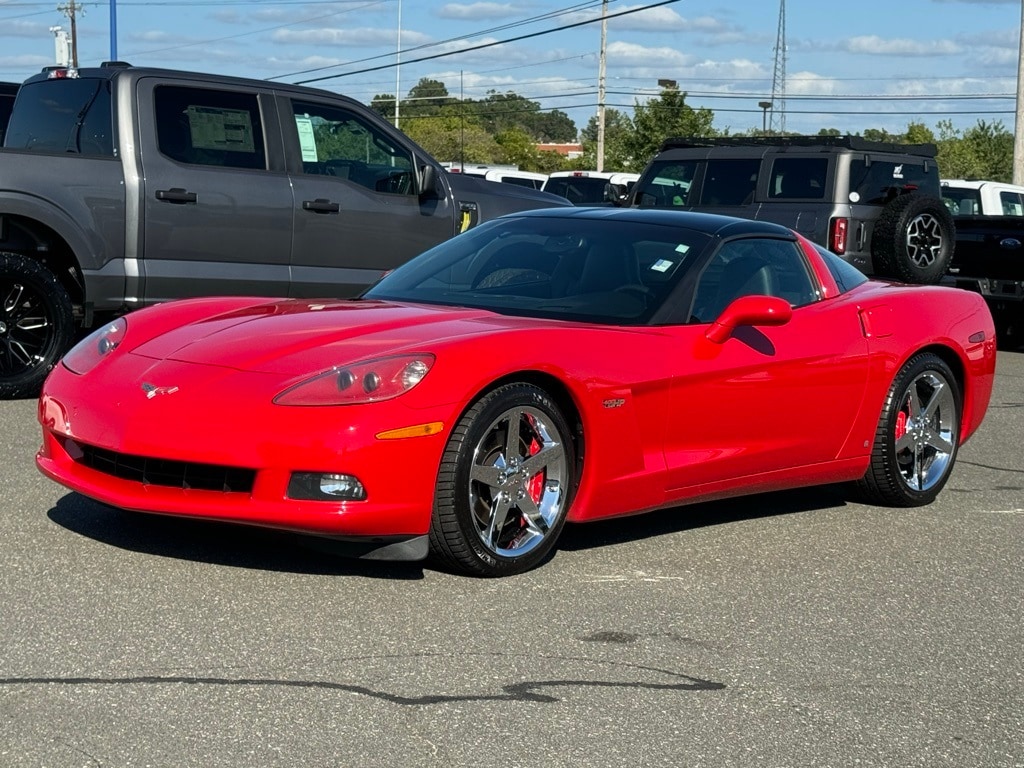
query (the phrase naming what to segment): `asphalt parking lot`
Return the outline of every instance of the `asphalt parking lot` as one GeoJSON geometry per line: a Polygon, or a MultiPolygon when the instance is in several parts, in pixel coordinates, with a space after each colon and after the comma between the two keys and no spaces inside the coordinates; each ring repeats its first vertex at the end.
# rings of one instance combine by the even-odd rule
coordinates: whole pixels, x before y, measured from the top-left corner
{"type": "Polygon", "coordinates": [[[34,401],[0,402],[0,551],[0,766],[853,766],[1024,766],[1024,445],[1024,352],[1000,352],[993,405],[979,434],[963,449],[949,485],[933,506],[910,510],[881,509],[854,503],[837,487],[678,508],[651,515],[568,529],[556,558],[534,572],[503,580],[475,580],[417,566],[341,561],[276,533],[126,514],[69,493],[39,475],[31,463],[38,439],[34,401]]]}

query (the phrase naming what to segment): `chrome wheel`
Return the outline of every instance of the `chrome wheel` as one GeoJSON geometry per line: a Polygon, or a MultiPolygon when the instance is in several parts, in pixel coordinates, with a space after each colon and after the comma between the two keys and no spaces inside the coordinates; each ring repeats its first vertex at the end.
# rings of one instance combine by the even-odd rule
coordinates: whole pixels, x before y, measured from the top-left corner
{"type": "Polygon", "coordinates": [[[948,364],[935,354],[926,351],[910,359],[895,376],[882,408],[867,470],[857,484],[862,496],[871,503],[905,507],[917,506],[932,503],[952,473],[960,440],[961,396],[958,382],[948,364]]]}
{"type": "Polygon", "coordinates": [[[548,392],[533,384],[518,382],[499,385],[473,402],[453,427],[439,467],[429,537],[431,555],[442,566],[479,576],[494,577],[522,573],[542,563],[553,551],[568,515],[575,489],[578,450],[582,452],[581,436],[571,428],[561,408],[571,408],[571,402],[561,406],[548,392]]]}
{"type": "Polygon", "coordinates": [[[909,385],[902,396],[895,420],[893,435],[897,465],[902,479],[910,489],[920,492],[931,490],[948,473],[955,450],[955,442],[958,432],[958,409],[953,390],[948,380],[938,372],[929,370],[919,374],[909,385]]]}
{"type": "Polygon", "coordinates": [[[507,410],[491,422],[474,450],[468,490],[468,499],[476,533],[487,550],[500,557],[515,557],[531,552],[543,542],[561,516],[567,499],[567,461],[564,438],[545,413],[534,407],[515,407],[507,410]]]}
{"type": "Polygon", "coordinates": [[[930,214],[924,213],[913,218],[909,223],[906,233],[906,245],[909,258],[917,267],[924,268],[930,267],[943,257],[943,247],[944,243],[942,226],[938,219],[930,214]]]}

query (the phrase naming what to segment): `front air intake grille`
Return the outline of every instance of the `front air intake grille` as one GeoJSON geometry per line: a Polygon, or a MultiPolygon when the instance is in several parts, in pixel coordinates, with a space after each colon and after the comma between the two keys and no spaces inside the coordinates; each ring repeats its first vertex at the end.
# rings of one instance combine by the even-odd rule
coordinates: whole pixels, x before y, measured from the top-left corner
{"type": "Polygon", "coordinates": [[[96,471],[125,480],[151,485],[232,493],[251,493],[256,474],[254,470],[226,466],[150,458],[124,454],[75,442],[76,451],[69,445],[69,452],[80,463],[96,471]]]}

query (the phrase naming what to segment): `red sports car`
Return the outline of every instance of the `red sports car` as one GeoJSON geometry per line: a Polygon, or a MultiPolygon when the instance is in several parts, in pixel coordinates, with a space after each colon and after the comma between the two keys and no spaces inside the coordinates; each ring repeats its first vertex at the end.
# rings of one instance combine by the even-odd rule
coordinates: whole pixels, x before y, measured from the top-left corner
{"type": "Polygon", "coordinates": [[[78,344],[48,378],[38,406],[44,439],[36,461],[44,474],[90,498],[131,510],[245,523],[313,534],[351,543],[354,555],[411,560],[433,555],[443,566],[479,575],[508,575],[533,567],[549,556],[564,525],[721,497],[853,480],[869,501],[898,507],[931,503],[950,476],[958,448],[979,427],[989,403],[995,368],[995,328],[982,297],[962,290],[871,282],[844,261],[777,225],[694,213],[624,209],[552,209],[513,215],[481,226],[427,252],[390,274],[358,300],[210,298],[167,303],[115,320],[78,344]]]}

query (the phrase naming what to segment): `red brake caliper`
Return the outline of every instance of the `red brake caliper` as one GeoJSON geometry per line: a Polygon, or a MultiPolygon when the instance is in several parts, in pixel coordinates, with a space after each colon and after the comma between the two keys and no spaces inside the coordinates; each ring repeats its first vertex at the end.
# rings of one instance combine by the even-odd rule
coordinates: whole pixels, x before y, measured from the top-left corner
{"type": "Polygon", "coordinates": [[[906,434],[906,430],[908,418],[906,411],[901,410],[897,415],[895,427],[895,440],[899,440],[906,434]]]}
{"type": "MultiPolygon", "coordinates": [[[[527,489],[531,497],[535,504],[539,504],[544,484],[544,471],[539,472],[528,481],[527,489]]],[[[529,454],[532,456],[537,454],[541,449],[540,443],[534,438],[531,443],[529,449],[529,454]]]]}

